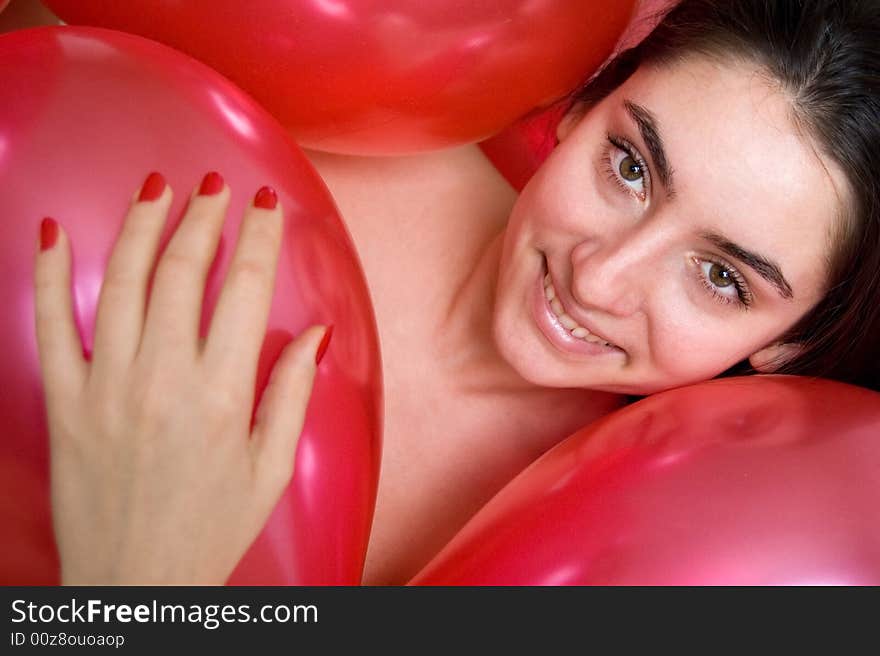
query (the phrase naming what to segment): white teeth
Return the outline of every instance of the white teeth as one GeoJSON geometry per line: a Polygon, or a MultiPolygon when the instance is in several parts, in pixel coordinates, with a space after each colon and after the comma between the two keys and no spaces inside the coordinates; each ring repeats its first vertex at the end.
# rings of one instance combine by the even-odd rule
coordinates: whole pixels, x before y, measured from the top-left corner
{"type": "Polygon", "coordinates": [[[545,287],[545,296],[548,301],[551,308],[563,326],[575,337],[591,343],[595,343],[610,347],[612,345],[591,333],[585,328],[579,325],[574,319],[564,312],[564,309],[560,301],[556,296],[556,291],[552,284],[549,273],[545,277],[544,281],[545,287]]]}
{"type": "Polygon", "coordinates": [[[580,326],[568,315],[564,313],[558,316],[558,317],[563,326],[568,330],[572,330],[580,326]]]}

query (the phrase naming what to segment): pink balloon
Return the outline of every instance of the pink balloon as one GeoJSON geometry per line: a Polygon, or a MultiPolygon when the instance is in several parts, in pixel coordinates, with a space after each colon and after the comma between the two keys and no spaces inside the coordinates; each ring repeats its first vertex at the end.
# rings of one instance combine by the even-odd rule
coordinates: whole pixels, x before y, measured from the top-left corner
{"type": "Polygon", "coordinates": [[[208,170],[221,171],[232,190],[232,201],[218,256],[208,283],[202,326],[203,335],[219,293],[244,207],[261,184],[275,186],[288,219],[267,335],[261,357],[257,388],[261,392],[276,356],[291,337],[313,323],[334,323],[334,340],[320,368],[299,447],[294,478],[258,539],[236,569],[232,584],[358,584],[371,525],[381,447],[381,369],[375,320],[362,271],[349,236],[321,179],[277,123],[251,99],[212,70],[170,49],[138,37],[93,28],[55,27],[18,31],[0,37],[0,292],[6,304],[0,330],[3,394],[0,401],[4,438],[0,444],[0,580],[7,584],[55,583],[58,573],[50,520],[47,439],[33,317],[33,260],[40,220],[47,215],[58,219],[70,234],[74,255],[74,294],[86,349],[91,349],[98,292],[110,250],[132,193],[152,169],[162,171],[176,192],[171,224],[176,225],[190,191],[208,170]]]}
{"type": "Polygon", "coordinates": [[[546,585],[569,584],[657,585],[880,584],[880,394],[839,383],[784,376],[720,379],[656,395],[616,412],[570,437],[531,465],[491,500],[411,583],[421,585],[546,585]]]}
{"type": "Polygon", "coordinates": [[[549,104],[578,84],[605,59],[628,22],[635,0],[419,0],[213,0],[209,2],[166,0],[44,0],[67,23],[95,25],[137,33],[178,48],[217,69],[255,97],[290,129],[299,143],[316,149],[361,154],[396,154],[441,148],[487,138],[535,107],[549,104]]]}

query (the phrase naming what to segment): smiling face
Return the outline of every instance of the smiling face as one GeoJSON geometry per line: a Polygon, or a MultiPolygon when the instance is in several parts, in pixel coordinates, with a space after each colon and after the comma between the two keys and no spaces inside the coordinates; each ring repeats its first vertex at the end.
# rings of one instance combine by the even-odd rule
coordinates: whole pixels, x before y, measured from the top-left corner
{"type": "Polygon", "coordinates": [[[756,69],[744,64],[693,57],[674,65],[640,68],[629,80],[582,117],[572,112],[559,127],[560,144],[520,195],[512,213],[505,238],[493,317],[494,338],[504,358],[525,378],[539,385],[584,388],[631,394],[646,394],[711,378],[748,357],[757,368],[781,351],[773,343],[823,297],[827,262],[844,205],[845,182],[838,168],[815,150],[793,121],[790,101],[756,69]]]}

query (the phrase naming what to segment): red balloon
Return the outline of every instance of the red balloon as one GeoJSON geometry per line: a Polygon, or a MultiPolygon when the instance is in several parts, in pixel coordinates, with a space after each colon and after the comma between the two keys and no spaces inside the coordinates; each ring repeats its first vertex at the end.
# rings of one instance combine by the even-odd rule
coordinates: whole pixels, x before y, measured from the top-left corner
{"type": "Polygon", "coordinates": [[[655,395],[622,409],[568,438],[525,470],[486,505],[412,582],[421,585],[545,585],[570,584],[657,585],[880,584],[880,394],[835,382],[783,376],[720,379],[655,395]]]}
{"type": "Polygon", "coordinates": [[[2,350],[0,413],[4,437],[0,445],[0,582],[7,584],[56,583],[58,575],[50,518],[47,437],[33,316],[33,261],[40,219],[47,215],[58,219],[70,234],[74,256],[73,291],[87,351],[91,349],[98,292],[110,251],[132,194],[151,170],[162,171],[176,192],[166,243],[190,192],[207,170],[220,170],[232,189],[231,207],[207,290],[201,328],[204,335],[231,255],[242,213],[254,192],[263,184],[273,184],[285,208],[287,224],[268,329],[260,362],[257,389],[261,393],[274,360],[291,337],[313,323],[333,323],[334,341],[320,367],[299,448],[294,477],[263,531],[232,576],[232,584],[358,584],[371,525],[380,456],[381,378],[377,331],[365,281],[352,242],[321,179],[278,124],[250,98],[212,70],[168,48],[135,36],[92,28],[54,27],[13,32],[0,37],[0,296],[7,303],[0,327],[2,350]]]}
{"type": "Polygon", "coordinates": [[[535,112],[517,122],[497,135],[479,144],[483,152],[489,160],[515,190],[521,191],[557,145],[556,133],[558,124],[565,114],[568,104],[560,103],[550,108],[535,112]]]}
{"type": "Polygon", "coordinates": [[[607,57],[630,17],[635,0],[474,0],[470,1],[356,0],[222,0],[180,2],[175,0],[43,0],[67,23],[108,27],[136,33],[176,47],[217,69],[249,92],[287,126],[300,144],[315,149],[357,154],[397,154],[435,149],[485,139],[536,107],[555,101],[583,80],[607,57]]]}
{"type": "MultiPolygon", "coordinates": [[[[567,109],[566,103],[562,102],[542,111],[534,111],[496,135],[480,144],[485,155],[516,190],[522,190],[535,172],[552,151],[556,144],[555,134],[557,125],[567,109]]],[[[659,21],[663,13],[678,0],[640,0],[635,16],[619,40],[612,57],[618,52],[634,46],[647,36],[659,21]]]]}

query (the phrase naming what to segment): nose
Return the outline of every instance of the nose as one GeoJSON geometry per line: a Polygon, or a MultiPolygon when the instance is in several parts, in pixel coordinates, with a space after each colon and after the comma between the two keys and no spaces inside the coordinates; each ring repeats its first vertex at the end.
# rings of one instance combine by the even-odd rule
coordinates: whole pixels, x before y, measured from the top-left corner
{"type": "Polygon", "coordinates": [[[584,308],[593,308],[607,314],[626,318],[642,309],[654,277],[659,274],[659,249],[663,239],[662,232],[643,224],[632,230],[603,239],[591,239],[578,244],[572,251],[571,257],[573,269],[572,293],[576,301],[584,308]]]}

